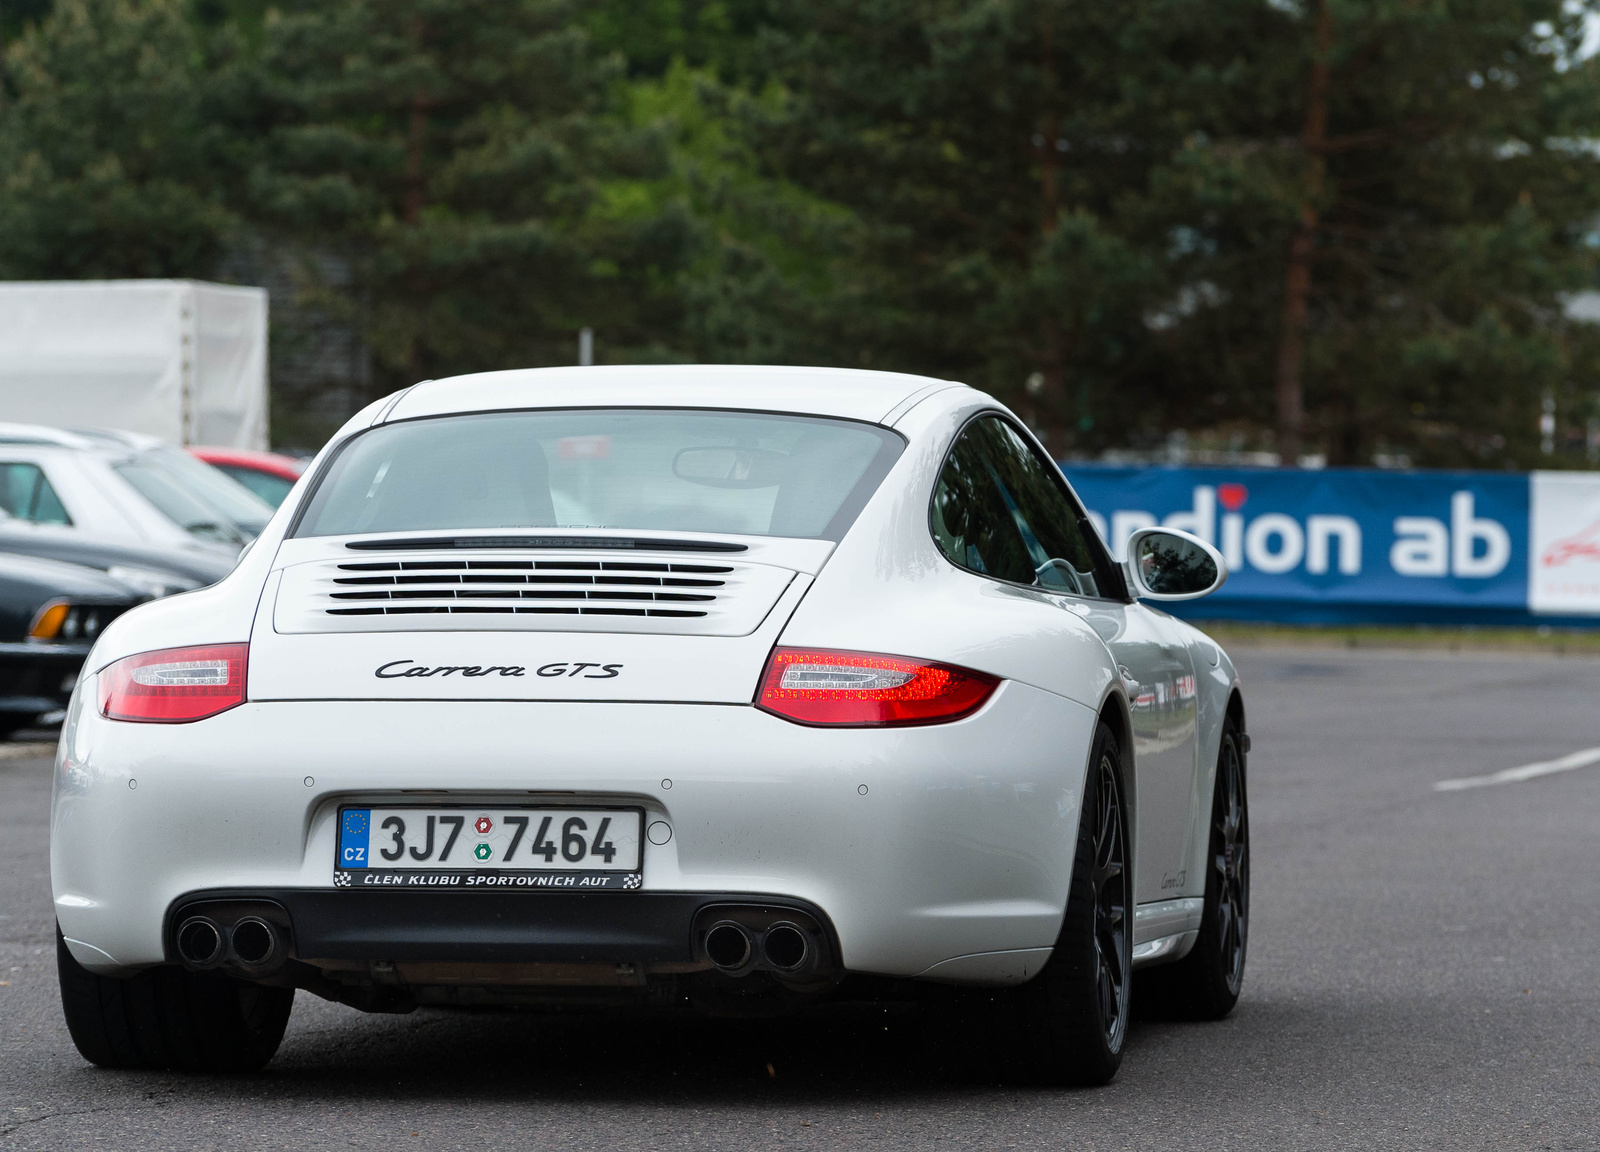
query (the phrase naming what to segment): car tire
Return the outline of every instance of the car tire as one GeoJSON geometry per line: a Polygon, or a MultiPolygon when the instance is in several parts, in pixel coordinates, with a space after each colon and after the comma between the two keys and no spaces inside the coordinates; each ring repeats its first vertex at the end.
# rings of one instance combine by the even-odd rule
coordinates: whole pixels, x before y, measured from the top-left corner
{"type": "Polygon", "coordinates": [[[1233,1010],[1241,993],[1248,942],[1249,912],[1249,827],[1244,744],[1236,722],[1230,716],[1225,722],[1219,751],[1209,826],[1206,885],[1201,926],[1194,946],[1182,960],[1141,973],[1140,990],[1165,1016],[1198,1020],[1221,1020],[1233,1010]]]}
{"type": "Polygon", "coordinates": [[[58,971],[63,1010],[71,1037],[82,1057],[99,1066],[114,1069],[196,1072],[251,1072],[263,1067],[279,1048],[292,1008],[294,989],[262,986],[233,978],[218,972],[189,972],[175,966],[154,967],[127,978],[105,977],[87,971],[72,955],[57,928],[58,971]]]}
{"type": "Polygon", "coordinates": [[[1003,1067],[1026,1080],[1062,1085],[1097,1086],[1111,1081],[1120,1066],[1130,1016],[1132,925],[1127,813],[1119,749],[1109,726],[1098,726],[1087,773],[1067,905],[1051,958],[1037,976],[1021,986],[977,994],[982,1010],[982,1036],[967,1035],[968,1052],[992,1068],[1003,1067]]]}

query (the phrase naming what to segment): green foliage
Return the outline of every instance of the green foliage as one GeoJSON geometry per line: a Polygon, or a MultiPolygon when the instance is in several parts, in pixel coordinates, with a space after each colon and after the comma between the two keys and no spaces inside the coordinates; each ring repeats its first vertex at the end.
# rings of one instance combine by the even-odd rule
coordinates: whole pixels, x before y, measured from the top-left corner
{"type": "Polygon", "coordinates": [[[1101,7],[1059,0],[820,0],[794,8],[769,38],[790,99],[755,130],[758,148],[780,174],[857,212],[881,268],[896,269],[875,333],[884,362],[970,378],[1018,400],[1063,452],[1153,440],[1172,427],[1258,435],[1269,426],[1288,240],[1307,206],[1318,212],[1307,378],[1312,440],[1336,462],[1365,463],[1375,449],[1408,453],[1420,462],[1532,464],[1540,395],[1593,390],[1576,371],[1594,360],[1593,336],[1561,321],[1560,295],[1588,285],[1595,261],[1586,240],[1600,205],[1600,176],[1589,141],[1600,136],[1596,65],[1574,61],[1587,7],[1554,0],[1333,0],[1329,148],[1312,156],[1301,142],[1313,56],[1316,2],[1137,0],[1101,7]],[[1037,372],[1035,397],[1019,387],[1037,372]]]}
{"type": "Polygon", "coordinates": [[[1061,454],[1157,444],[1176,429],[1205,444],[1270,447],[1291,237],[1313,220],[1304,376],[1307,449],[1350,464],[1384,454],[1429,464],[1519,466],[1559,462],[1539,452],[1537,414],[1551,397],[1568,438],[1600,414],[1600,327],[1566,320],[1562,301],[1595,283],[1600,188],[1600,63],[1578,59],[1584,27],[1600,0],[980,0],[16,0],[0,0],[7,47],[0,93],[0,277],[215,275],[249,267],[294,284],[298,305],[358,334],[373,364],[369,392],[456,371],[572,361],[579,326],[596,328],[600,359],[797,362],[903,369],[968,380],[1016,404],[1061,454]],[[1326,141],[1315,147],[1307,122],[1323,7],[1328,12],[1326,141]]]}
{"type": "Polygon", "coordinates": [[[51,0],[3,0],[0,4],[0,44],[8,43],[19,36],[24,30],[38,22],[48,15],[51,8],[51,0]]]}
{"type": "Polygon", "coordinates": [[[267,14],[259,56],[239,64],[234,114],[263,142],[241,193],[253,220],[318,257],[332,257],[338,276],[317,275],[327,262],[307,261],[301,269],[311,296],[359,326],[372,348],[380,389],[434,375],[507,366],[570,362],[580,325],[602,328],[619,355],[675,326],[676,304],[666,289],[682,256],[685,224],[668,214],[646,217],[612,212],[605,192],[608,180],[649,177],[667,164],[661,140],[625,125],[614,98],[620,62],[597,53],[565,3],[547,0],[303,0],[267,14]]]}
{"type": "Polygon", "coordinates": [[[674,63],[683,63],[724,76],[744,75],[750,63],[750,47],[769,5],[768,0],[589,0],[582,9],[584,23],[598,46],[625,59],[630,75],[656,77],[663,76],[674,63]]]}
{"type": "Polygon", "coordinates": [[[53,13],[8,48],[5,64],[10,97],[0,120],[0,278],[159,277],[204,274],[223,250],[233,222],[213,167],[218,134],[202,113],[204,78],[199,43],[180,0],[57,0],[53,13]]]}
{"type": "MultiPolygon", "coordinates": [[[[1593,332],[1563,322],[1560,298],[1591,283],[1595,261],[1587,239],[1600,204],[1595,157],[1570,141],[1597,136],[1600,88],[1594,62],[1567,67],[1583,34],[1583,10],[1551,0],[1465,0],[1429,5],[1361,0],[1331,3],[1332,45],[1328,145],[1321,188],[1308,186],[1306,156],[1272,145],[1271,131],[1246,109],[1220,123],[1176,187],[1169,214],[1196,200],[1217,204],[1212,267],[1224,262],[1239,273],[1217,279],[1240,304],[1250,299],[1244,276],[1271,281],[1280,247],[1259,223],[1276,216],[1280,236],[1298,203],[1312,201],[1320,213],[1307,382],[1313,434],[1336,463],[1365,463],[1374,450],[1403,451],[1419,463],[1533,465],[1539,461],[1536,418],[1542,396],[1575,391],[1574,361],[1595,344],[1593,332]]],[[[1285,15],[1274,36],[1302,78],[1310,69],[1309,16],[1285,15]]],[[[1271,301],[1262,301],[1259,325],[1246,326],[1234,339],[1237,346],[1268,346],[1271,301]]],[[[1261,420],[1265,388],[1256,386],[1253,416],[1261,420]]]]}
{"type": "Polygon", "coordinates": [[[721,84],[711,70],[692,68],[680,61],[659,78],[633,81],[628,88],[630,122],[668,141],[671,169],[659,178],[633,186],[631,202],[643,213],[676,213],[694,222],[692,256],[675,281],[685,314],[678,346],[689,358],[709,362],[836,363],[850,355],[849,318],[871,308],[861,289],[871,271],[858,261],[859,231],[852,214],[792,184],[763,175],[760,160],[735,129],[749,108],[772,104],[776,94],[757,96],[721,84]]]}
{"type": "Polygon", "coordinates": [[[775,65],[791,96],[776,113],[751,127],[777,172],[857,212],[874,264],[881,270],[879,322],[870,334],[872,360],[973,381],[1020,401],[1063,451],[1126,432],[1158,371],[1143,318],[1167,288],[1143,208],[1151,170],[1182,136],[1150,107],[1128,58],[1151,34],[1151,12],[1130,21],[1127,7],[1042,3],[979,4],[912,0],[822,0],[792,12],[788,27],[773,31],[775,65]],[[1033,395],[1021,390],[1035,376],[1033,395]]]}

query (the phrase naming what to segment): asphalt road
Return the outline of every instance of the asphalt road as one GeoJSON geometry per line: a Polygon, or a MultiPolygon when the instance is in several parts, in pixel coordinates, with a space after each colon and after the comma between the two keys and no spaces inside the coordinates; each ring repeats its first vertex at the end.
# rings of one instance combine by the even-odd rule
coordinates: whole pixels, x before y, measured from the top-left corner
{"type": "Polygon", "coordinates": [[[37,758],[0,762],[0,1149],[139,1148],[850,1148],[1251,1149],[1596,1148],[1600,1136],[1600,763],[1488,786],[1439,792],[1435,782],[1483,775],[1600,746],[1600,661],[1537,657],[1242,651],[1250,724],[1255,908],[1245,996],[1225,1023],[1137,1022],[1120,1078],[1104,1090],[1074,1091],[998,1086],[948,1071],[929,1058],[926,1027],[911,1013],[853,1012],[776,1025],[454,1014],[425,1010],[403,1017],[371,1017],[301,995],[282,1052],[261,1075],[233,1078],[99,1072],[75,1055],[57,1008],[46,853],[49,764],[37,758]]]}

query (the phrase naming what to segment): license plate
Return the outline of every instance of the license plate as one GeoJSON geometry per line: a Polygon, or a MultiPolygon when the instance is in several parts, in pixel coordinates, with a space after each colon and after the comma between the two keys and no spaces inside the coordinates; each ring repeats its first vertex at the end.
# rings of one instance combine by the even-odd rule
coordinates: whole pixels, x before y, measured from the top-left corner
{"type": "Polygon", "coordinates": [[[451,888],[482,890],[537,889],[565,890],[632,889],[640,887],[643,817],[641,810],[534,807],[345,807],[340,808],[334,882],[338,887],[451,888]]]}

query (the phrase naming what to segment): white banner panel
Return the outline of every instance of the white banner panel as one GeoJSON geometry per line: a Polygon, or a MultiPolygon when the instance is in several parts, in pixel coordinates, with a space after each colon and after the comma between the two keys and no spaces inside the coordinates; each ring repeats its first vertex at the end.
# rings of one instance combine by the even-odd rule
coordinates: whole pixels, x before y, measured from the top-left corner
{"type": "Polygon", "coordinates": [[[0,421],[71,427],[98,427],[148,433],[178,444],[183,440],[184,287],[172,281],[138,282],[60,282],[0,284],[0,421]]]}
{"type": "Polygon", "coordinates": [[[267,303],[265,290],[169,280],[0,282],[0,422],[30,423],[69,428],[105,428],[153,435],[173,443],[264,449],[267,445],[267,303]]]}
{"type": "Polygon", "coordinates": [[[267,364],[268,299],[265,290],[196,283],[192,285],[195,310],[196,349],[189,435],[189,443],[264,450],[268,447],[267,364]]]}
{"type": "Polygon", "coordinates": [[[1541,614],[1600,615],[1600,473],[1536,472],[1530,475],[1529,611],[1541,614]]]}

